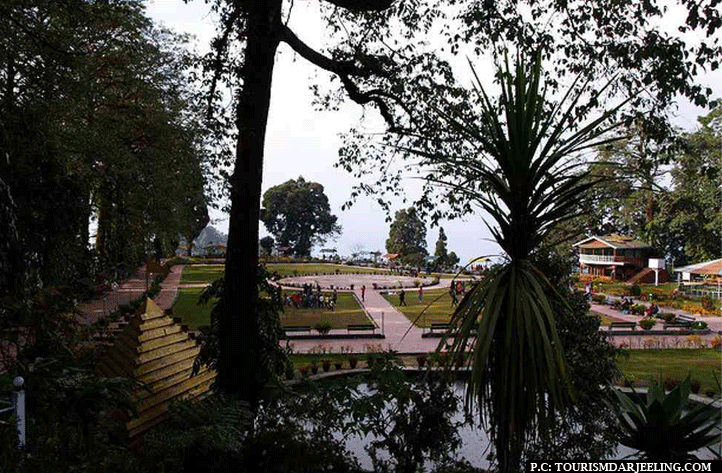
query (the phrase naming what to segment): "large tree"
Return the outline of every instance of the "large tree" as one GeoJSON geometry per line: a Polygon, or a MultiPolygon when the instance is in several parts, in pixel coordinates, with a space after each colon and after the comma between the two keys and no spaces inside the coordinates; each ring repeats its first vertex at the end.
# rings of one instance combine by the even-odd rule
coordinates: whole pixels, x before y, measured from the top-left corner
{"type": "Polygon", "coordinates": [[[155,27],[145,15],[141,1],[116,0],[105,2],[74,0],[63,2],[30,1],[16,2],[2,0],[0,4],[0,155],[0,187],[7,200],[0,235],[11,245],[0,248],[0,266],[12,266],[13,281],[0,287],[2,293],[10,286],[15,295],[33,287],[70,283],[122,261],[128,264],[139,263],[144,253],[150,253],[156,241],[165,253],[173,249],[179,234],[195,233],[207,223],[207,200],[205,196],[207,143],[199,118],[201,96],[191,88],[190,66],[195,58],[185,51],[185,39],[155,27]],[[97,258],[90,251],[89,224],[93,216],[98,217],[97,258]],[[9,250],[10,258],[1,254],[9,250]]]}
{"type": "Polygon", "coordinates": [[[662,194],[659,200],[658,211],[648,226],[648,233],[656,235],[672,264],[678,266],[720,257],[722,250],[722,170],[722,106],[716,108],[707,115],[698,119],[700,128],[683,136],[683,148],[672,157],[672,189],[662,194]]]}
{"type": "MultiPolygon", "coordinates": [[[[331,106],[346,97],[359,104],[375,106],[391,130],[414,129],[419,147],[430,137],[444,138],[435,115],[424,111],[441,96],[453,100],[456,107],[464,108],[466,93],[454,84],[450,66],[423,45],[429,31],[442,32],[452,54],[458,53],[462,45],[471,44],[479,53],[504,40],[557,59],[549,75],[562,78],[581,71],[589,78],[618,74],[621,79],[597,101],[631,89],[638,110],[664,110],[678,92],[703,105],[710,94],[690,80],[700,63],[717,65],[720,48],[717,44],[686,43],[651,26],[664,12],[656,2],[639,2],[620,9],[614,0],[593,3],[560,1],[538,2],[454,0],[447,2],[408,0],[321,0],[319,8],[329,28],[323,50],[315,50],[304,43],[292,29],[292,1],[273,0],[263,1],[215,0],[214,6],[221,21],[207,65],[213,72],[212,91],[219,80],[227,79],[236,99],[235,118],[238,132],[234,170],[230,178],[231,217],[225,282],[229,301],[222,323],[218,382],[221,387],[253,402],[259,387],[253,377],[259,354],[254,340],[259,328],[256,317],[257,290],[244,278],[256,271],[264,145],[275,57],[280,42],[287,44],[302,58],[332,74],[337,87],[322,94],[319,103],[331,106]],[[635,94],[643,86],[646,94],[635,94]]],[[[342,166],[350,170],[361,168],[386,171],[392,161],[389,145],[397,145],[395,135],[383,139],[383,147],[361,144],[370,134],[352,133],[342,152],[342,166]]],[[[703,3],[681,0],[689,14],[683,30],[703,30],[711,37],[719,26],[719,12],[712,6],[714,0],[703,3]]],[[[355,193],[383,190],[398,193],[401,173],[383,172],[377,186],[362,182],[355,193]]],[[[428,193],[421,203],[439,219],[445,211],[428,193]]],[[[467,202],[455,202],[452,192],[445,199],[459,214],[473,210],[467,202]]],[[[458,142],[438,140],[441,148],[457,148],[458,142]]],[[[576,110],[580,119],[589,108],[576,110]]]]}
{"type": "Polygon", "coordinates": [[[324,188],[321,184],[305,181],[302,176],[295,180],[291,180],[267,190],[264,195],[261,219],[269,232],[274,235],[279,245],[293,247],[296,256],[308,256],[313,246],[324,243],[328,238],[340,233],[341,227],[336,223],[337,217],[331,214],[328,198],[324,192],[324,188]]]}
{"type": "Polygon", "coordinates": [[[389,253],[397,253],[402,255],[402,260],[406,261],[410,258],[413,260],[419,260],[418,255],[424,256],[428,254],[426,247],[426,228],[425,224],[418,215],[415,208],[412,207],[408,209],[403,209],[396,212],[394,221],[390,225],[389,236],[386,242],[386,248],[389,253]]]}

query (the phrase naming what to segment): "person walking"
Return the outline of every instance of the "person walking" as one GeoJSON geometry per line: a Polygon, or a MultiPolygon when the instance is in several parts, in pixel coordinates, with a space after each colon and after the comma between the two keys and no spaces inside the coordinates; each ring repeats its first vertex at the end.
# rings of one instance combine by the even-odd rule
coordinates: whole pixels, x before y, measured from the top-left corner
{"type": "Polygon", "coordinates": [[[405,303],[405,292],[402,288],[401,291],[399,293],[399,306],[404,306],[408,305],[405,303]]]}
{"type": "Polygon", "coordinates": [[[365,293],[366,289],[365,285],[362,285],[361,291],[362,301],[363,303],[365,300],[365,293]]]}

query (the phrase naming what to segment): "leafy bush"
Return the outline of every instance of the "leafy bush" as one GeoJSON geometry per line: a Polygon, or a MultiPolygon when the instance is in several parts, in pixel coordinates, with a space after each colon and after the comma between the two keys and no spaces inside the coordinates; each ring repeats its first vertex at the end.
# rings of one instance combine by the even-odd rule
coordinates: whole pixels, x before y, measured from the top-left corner
{"type": "Polygon", "coordinates": [[[358,359],[355,355],[351,354],[348,357],[348,359],[349,365],[351,369],[355,369],[357,365],[358,361],[358,359]]]}
{"type": "Polygon", "coordinates": [[[680,385],[681,381],[680,380],[675,378],[668,377],[664,379],[663,384],[665,390],[670,391],[676,387],[680,385]]]}
{"type": "Polygon", "coordinates": [[[592,296],[592,300],[597,303],[600,304],[604,304],[606,299],[606,296],[603,294],[596,294],[592,296]]]}
{"type": "Polygon", "coordinates": [[[673,313],[669,312],[658,313],[657,317],[668,323],[672,322],[675,318],[677,316],[673,313]]]}
{"type": "Polygon", "coordinates": [[[413,283],[414,285],[414,287],[418,287],[421,283],[422,282],[418,279],[414,279],[413,283]]]}
{"type": "Polygon", "coordinates": [[[639,297],[641,294],[641,287],[636,283],[632,285],[630,289],[630,295],[637,297],[639,297]]]}
{"type": "Polygon", "coordinates": [[[690,389],[693,394],[699,394],[701,388],[701,384],[699,380],[695,379],[691,381],[690,389]]]}
{"type": "Polygon", "coordinates": [[[702,321],[696,321],[691,324],[690,328],[694,330],[704,330],[708,329],[708,325],[706,322],[702,321]]]}
{"type": "Polygon", "coordinates": [[[700,301],[703,309],[710,312],[715,310],[716,309],[714,301],[709,295],[706,294],[701,297],[700,301]]]}
{"type": "Polygon", "coordinates": [[[636,305],[632,305],[630,309],[630,313],[636,315],[644,315],[646,311],[647,307],[645,305],[639,304],[634,304],[636,305]]]}
{"type": "Polygon", "coordinates": [[[328,322],[320,322],[314,325],[314,329],[321,335],[327,335],[330,331],[332,327],[330,323],[328,322]]]}
{"type": "Polygon", "coordinates": [[[722,337],[718,336],[713,339],[711,344],[712,348],[717,349],[722,349],[722,337]]]}
{"type": "Polygon", "coordinates": [[[639,326],[646,330],[648,330],[652,328],[652,327],[656,325],[656,320],[653,318],[645,318],[639,321],[639,326]]]}
{"type": "Polygon", "coordinates": [[[416,356],[416,360],[419,367],[422,368],[426,365],[427,361],[427,355],[425,354],[420,354],[416,356]]]}

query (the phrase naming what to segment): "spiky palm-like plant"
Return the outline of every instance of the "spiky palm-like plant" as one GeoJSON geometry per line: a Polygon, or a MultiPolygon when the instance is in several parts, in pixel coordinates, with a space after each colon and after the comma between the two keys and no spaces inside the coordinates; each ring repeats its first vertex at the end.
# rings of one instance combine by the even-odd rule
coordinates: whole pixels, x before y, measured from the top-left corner
{"type": "Polygon", "coordinates": [[[720,441],[720,422],[722,418],[722,411],[711,404],[701,404],[684,412],[691,390],[691,381],[689,377],[666,395],[661,382],[651,384],[646,397],[626,394],[615,390],[616,400],[614,404],[623,432],[619,443],[639,451],[638,456],[643,459],[660,462],[696,459],[692,452],[720,441]]]}
{"type": "Polygon", "coordinates": [[[586,85],[575,83],[557,104],[549,103],[541,86],[541,60],[537,57],[529,68],[520,59],[512,72],[507,58],[498,76],[502,91],[497,102],[490,99],[477,77],[476,86],[480,100],[480,113],[473,119],[441,109],[438,113],[453,130],[479,150],[479,155],[463,159],[442,156],[425,150],[415,150],[425,163],[439,170],[455,170],[456,175],[431,180],[454,189],[462,196],[484,208],[496,225],[487,223],[494,237],[506,254],[506,261],[470,291],[456,309],[451,322],[458,329],[450,350],[456,355],[473,344],[472,369],[467,388],[467,405],[479,402],[482,422],[490,432],[501,472],[518,470],[523,447],[538,429],[543,429],[553,421],[555,412],[568,403],[571,398],[553,315],[547,296],[553,290],[544,276],[531,262],[530,258],[557,224],[578,215],[583,196],[595,183],[571,158],[581,151],[611,141],[606,135],[619,125],[607,123],[618,107],[583,126],[574,127],[575,114],[586,85]],[[476,339],[471,334],[478,321],[479,327],[476,339]]]}

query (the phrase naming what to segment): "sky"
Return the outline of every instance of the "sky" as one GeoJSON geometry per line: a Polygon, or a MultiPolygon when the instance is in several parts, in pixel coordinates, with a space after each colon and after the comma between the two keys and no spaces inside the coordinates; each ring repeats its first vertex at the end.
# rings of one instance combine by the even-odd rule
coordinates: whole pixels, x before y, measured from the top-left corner
{"type": "MultiPolygon", "coordinates": [[[[343,104],[338,111],[317,111],[312,104],[313,94],[309,88],[312,84],[327,80],[328,75],[294,54],[289,47],[282,43],[277,56],[272,89],[271,106],[267,132],[263,178],[263,193],[269,188],[299,177],[322,184],[329,199],[332,213],[337,216],[343,232],[336,240],[327,242],[324,247],[336,248],[341,255],[349,255],[357,249],[385,252],[385,243],[389,228],[385,212],[373,201],[367,198],[359,198],[351,208],[342,211],[341,206],[349,197],[356,180],[351,174],[333,166],[338,159],[338,150],[341,144],[340,134],[346,132],[364,116],[364,108],[352,103],[343,104]]],[[[201,53],[208,51],[215,29],[209,6],[203,0],[194,0],[187,4],[180,0],[147,0],[147,12],[152,19],[177,32],[195,35],[194,47],[201,53]]],[[[455,251],[463,264],[478,256],[497,255],[500,250],[492,240],[481,216],[471,216],[463,220],[441,222],[448,238],[447,245],[449,251],[455,251]]],[[[291,25],[301,39],[311,46],[319,48],[322,44],[322,30],[315,1],[302,1],[295,4],[291,25]]],[[[673,124],[686,130],[692,130],[696,125],[697,116],[706,114],[705,110],[695,106],[684,99],[680,99],[673,124]]],[[[722,97],[722,69],[699,77],[698,81],[713,89],[715,97],[722,97]]],[[[213,210],[211,217],[219,230],[227,233],[227,216],[213,210]]],[[[427,249],[433,253],[439,229],[427,227],[427,249]]],[[[408,179],[404,185],[410,198],[414,197],[418,184],[408,179]]],[[[394,211],[409,206],[399,200],[394,202],[394,211]]],[[[669,15],[680,18],[675,9],[671,9],[669,15]]],[[[366,112],[366,116],[377,113],[370,108],[366,112]]],[[[261,223],[261,236],[267,235],[261,223]]]]}

